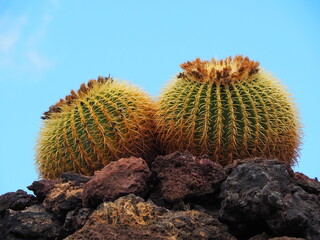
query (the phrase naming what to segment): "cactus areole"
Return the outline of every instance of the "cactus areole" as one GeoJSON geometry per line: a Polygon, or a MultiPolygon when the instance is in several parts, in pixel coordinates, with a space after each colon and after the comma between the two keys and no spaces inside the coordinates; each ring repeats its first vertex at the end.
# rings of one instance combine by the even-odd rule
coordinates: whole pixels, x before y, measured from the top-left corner
{"type": "Polygon", "coordinates": [[[163,91],[158,100],[157,123],[158,138],[165,153],[187,150],[193,154],[198,155],[206,154],[219,163],[226,165],[237,159],[260,157],[269,158],[276,158],[291,164],[295,163],[299,154],[299,148],[301,136],[301,125],[298,118],[297,110],[285,88],[269,73],[259,67],[259,62],[252,61],[247,57],[238,56],[219,60],[203,61],[199,59],[181,64],[183,71],[176,76],[173,80],[163,91]]]}
{"type": "Polygon", "coordinates": [[[50,107],[49,111],[45,112],[43,117],[44,121],[37,141],[36,152],[36,162],[40,175],[45,178],[57,178],[61,173],[69,171],[88,175],[92,175],[94,171],[100,169],[111,161],[115,161],[122,157],[136,156],[146,159],[150,158],[154,152],[154,123],[153,119],[154,111],[154,104],[152,98],[138,88],[131,86],[126,82],[122,82],[116,81],[111,78],[98,77],[98,80],[90,80],[87,85],[83,83],[77,92],[72,90],[71,94],[54,105],[50,107]]]}

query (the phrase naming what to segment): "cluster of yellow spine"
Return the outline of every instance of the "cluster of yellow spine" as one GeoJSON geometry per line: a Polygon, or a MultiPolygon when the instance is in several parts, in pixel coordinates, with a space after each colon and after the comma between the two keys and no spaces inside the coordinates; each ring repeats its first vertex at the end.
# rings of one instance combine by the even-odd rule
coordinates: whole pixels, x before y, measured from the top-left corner
{"type": "Polygon", "coordinates": [[[73,91],[67,97],[51,107],[49,111],[45,113],[43,117],[44,121],[38,139],[36,149],[36,162],[40,175],[45,178],[56,178],[62,173],[68,171],[75,172],[87,175],[92,175],[94,171],[100,169],[111,161],[115,161],[122,157],[134,156],[149,159],[155,154],[155,142],[154,131],[155,127],[153,119],[155,108],[152,98],[137,88],[129,85],[125,82],[114,81],[113,79],[99,77],[98,81],[91,79],[87,85],[83,84],[77,92],[73,91]]]}
{"type": "Polygon", "coordinates": [[[298,158],[301,135],[301,125],[298,119],[297,111],[290,96],[277,80],[268,73],[259,68],[259,63],[240,56],[233,58],[229,57],[224,60],[201,61],[199,58],[192,62],[187,62],[180,65],[184,70],[166,87],[158,99],[157,126],[158,138],[164,153],[187,150],[196,155],[208,154],[212,159],[224,165],[231,163],[236,159],[240,159],[257,157],[274,158],[293,164],[298,158]]]}

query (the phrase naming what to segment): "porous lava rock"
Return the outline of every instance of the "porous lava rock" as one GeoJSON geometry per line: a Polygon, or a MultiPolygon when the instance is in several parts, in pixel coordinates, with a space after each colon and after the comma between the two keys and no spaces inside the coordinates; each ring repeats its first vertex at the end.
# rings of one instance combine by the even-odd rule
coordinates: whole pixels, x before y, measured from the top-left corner
{"type": "Polygon", "coordinates": [[[313,194],[320,194],[320,182],[316,179],[311,179],[309,178],[305,175],[303,173],[295,172],[294,175],[294,179],[296,184],[302,188],[307,192],[313,194]]]}
{"type": "Polygon", "coordinates": [[[66,216],[65,221],[63,226],[66,231],[70,233],[72,233],[81,228],[82,228],[92,213],[93,211],[93,209],[89,208],[78,208],[76,209],[68,212],[66,216]]]}
{"type": "Polygon", "coordinates": [[[50,192],[45,199],[43,203],[44,206],[47,211],[52,213],[54,214],[59,218],[65,218],[65,217],[68,212],[82,207],[82,201],[81,197],[83,189],[83,184],[77,185],[72,181],[67,181],[69,182],[61,182],[55,185],[55,186],[50,192]]]}
{"type": "Polygon", "coordinates": [[[177,152],[164,156],[158,156],[154,161],[152,165],[152,171],[154,171],[160,183],[160,188],[162,192],[164,200],[171,202],[176,202],[183,199],[188,198],[201,197],[207,194],[213,193],[218,189],[222,182],[227,176],[221,165],[213,162],[206,156],[200,157],[195,157],[187,152],[181,153],[177,152]]]}
{"type": "Polygon", "coordinates": [[[96,207],[101,203],[107,201],[111,201],[115,200],[120,197],[132,193],[138,196],[144,197],[148,191],[149,187],[148,183],[151,176],[151,172],[147,164],[143,159],[134,157],[128,158],[122,158],[115,162],[112,162],[106,166],[100,171],[96,172],[94,177],[90,181],[85,184],[82,196],[83,206],[88,207],[96,207]]]}
{"type": "Polygon", "coordinates": [[[29,206],[30,206],[37,203],[37,202],[36,198],[32,195],[20,189],[15,192],[12,192],[6,193],[0,196],[0,216],[4,215],[6,209],[18,210],[22,210],[29,206]]]}
{"type": "Polygon", "coordinates": [[[91,178],[73,173],[64,173],[56,180],[37,180],[30,186],[37,198],[21,190],[0,196],[0,239],[11,240],[23,240],[67,239],[151,240],[162,239],[191,240],[209,239],[254,240],[320,240],[320,182],[316,179],[311,179],[301,173],[294,173],[289,165],[276,160],[258,159],[250,159],[238,160],[223,169],[205,157],[194,157],[187,153],[176,153],[165,156],[158,157],[151,167],[152,174],[143,159],[129,158],[113,164],[91,178]],[[88,206],[83,206],[83,196],[87,198],[88,206]],[[100,202],[98,209],[96,204],[100,202]]]}
{"type": "Polygon", "coordinates": [[[68,182],[72,182],[74,186],[84,186],[82,185],[86,183],[93,178],[91,177],[93,176],[87,176],[70,172],[65,172],[60,175],[58,179],[62,182],[64,183],[68,182]]]}
{"type": "Polygon", "coordinates": [[[32,191],[36,196],[39,202],[43,202],[43,201],[49,193],[54,187],[58,182],[58,180],[50,179],[41,179],[43,180],[35,181],[29,186],[27,188],[32,191]]]}
{"type": "Polygon", "coordinates": [[[92,227],[94,228],[90,229],[84,228],[83,231],[75,233],[75,234],[68,237],[64,240],[86,240],[90,239],[99,240],[170,240],[166,237],[164,237],[157,235],[153,235],[146,231],[141,229],[129,228],[121,228],[116,226],[108,225],[107,225],[103,223],[97,223],[92,227]]]}
{"type": "Polygon", "coordinates": [[[50,240],[61,239],[65,236],[65,232],[61,224],[56,217],[52,214],[47,212],[43,206],[39,205],[34,205],[29,207],[24,210],[18,211],[8,209],[3,219],[4,224],[0,235],[0,239],[26,239],[43,240],[47,239],[50,240]]]}
{"type": "Polygon", "coordinates": [[[270,238],[267,240],[304,240],[304,238],[300,238],[290,237],[285,236],[281,237],[270,238]]]}
{"type": "Polygon", "coordinates": [[[103,202],[91,216],[83,228],[67,238],[68,240],[81,239],[93,239],[116,240],[121,239],[125,240],[134,239],[176,239],[187,240],[204,239],[237,240],[227,232],[227,227],[222,224],[216,219],[209,215],[195,210],[174,212],[155,205],[151,202],[146,202],[141,198],[131,194],[120,198],[113,202],[103,202]]]}
{"type": "Polygon", "coordinates": [[[231,227],[232,233],[241,239],[246,239],[258,233],[265,232],[271,236],[275,237],[279,236],[298,237],[309,239],[319,239],[320,233],[320,206],[319,195],[309,193],[296,184],[295,175],[290,167],[285,163],[275,160],[256,159],[243,161],[228,168],[230,173],[227,179],[222,183],[221,188],[220,197],[222,201],[220,213],[220,220],[231,227]]]}
{"type": "Polygon", "coordinates": [[[274,238],[269,236],[265,233],[261,233],[263,234],[259,234],[254,236],[249,239],[250,240],[306,240],[303,238],[287,237],[288,236],[276,237],[274,238]]]}

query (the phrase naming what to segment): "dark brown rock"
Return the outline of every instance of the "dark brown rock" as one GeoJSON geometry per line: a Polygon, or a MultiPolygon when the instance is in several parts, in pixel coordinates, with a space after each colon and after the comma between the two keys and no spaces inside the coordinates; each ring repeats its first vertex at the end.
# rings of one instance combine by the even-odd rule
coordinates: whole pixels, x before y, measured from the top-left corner
{"type": "Polygon", "coordinates": [[[300,238],[290,237],[285,236],[281,237],[270,238],[267,240],[306,240],[304,238],[300,238]]]}
{"type": "Polygon", "coordinates": [[[59,218],[64,219],[66,215],[68,212],[82,207],[82,202],[81,197],[83,189],[83,184],[79,185],[81,186],[74,185],[74,182],[70,181],[69,182],[61,183],[56,184],[55,186],[50,192],[47,196],[43,203],[44,206],[47,211],[52,213],[55,215],[59,218]]]}
{"type": "Polygon", "coordinates": [[[207,157],[195,157],[186,152],[184,153],[176,152],[166,156],[160,156],[156,158],[152,165],[152,169],[155,173],[160,182],[161,190],[166,201],[173,202],[190,197],[198,197],[213,193],[218,189],[222,182],[227,176],[223,168],[218,164],[213,162],[207,157]]]}
{"type": "Polygon", "coordinates": [[[106,166],[100,171],[96,172],[95,176],[91,180],[85,184],[82,197],[83,206],[88,207],[95,207],[101,203],[105,201],[112,201],[122,196],[132,193],[138,196],[144,197],[148,190],[148,182],[150,178],[151,174],[147,164],[143,159],[134,157],[128,158],[122,158],[115,162],[112,162],[106,166]]]}
{"type": "Polygon", "coordinates": [[[99,206],[95,212],[91,216],[83,228],[67,238],[67,240],[76,239],[100,239],[115,240],[122,239],[126,240],[133,239],[170,239],[196,240],[204,239],[237,240],[227,232],[227,227],[211,216],[202,212],[194,211],[182,211],[174,212],[157,206],[150,202],[144,202],[143,199],[131,194],[120,198],[114,202],[105,202],[99,206]]]}
{"type": "Polygon", "coordinates": [[[296,172],[294,174],[294,179],[296,184],[302,188],[307,192],[313,194],[320,194],[320,182],[316,179],[311,179],[302,173],[296,172]]]}
{"type": "Polygon", "coordinates": [[[72,233],[79,229],[83,227],[93,211],[93,209],[87,208],[78,208],[74,210],[67,213],[64,224],[64,228],[68,233],[72,233]]]}
{"type": "Polygon", "coordinates": [[[37,203],[37,202],[36,198],[32,195],[20,189],[15,192],[12,192],[6,193],[0,196],[0,218],[5,213],[6,209],[18,210],[22,210],[29,206],[30,206],[37,203]]]}
{"type": "Polygon", "coordinates": [[[303,238],[287,237],[288,236],[277,237],[273,238],[264,233],[262,233],[250,238],[249,240],[306,240],[303,238]]]}
{"type": "Polygon", "coordinates": [[[222,183],[220,196],[222,203],[220,213],[220,219],[229,226],[234,234],[238,237],[243,239],[248,238],[262,232],[266,232],[271,236],[281,236],[298,237],[313,240],[317,240],[320,235],[320,206],[319,195],[309,193],[299,186],[295,184],[294,174],[289,166],[280,161],[274,160],[256,159],[254,160],[248,160],[243,163],[236,164],[231,168],[229,177],[222,183]]]}
{"type": "Polygon", "coordinates": [[[3,234],[1,239],[27,239],[42,240],[49,239],[47,240],[61,239],[65,237],[65,233],[60,223],[53,214],[46,212],[42,205],[33,205],[21,211],[7,210],[7,211],[4,217],[4,221],[3,234]]]}
{"type": "Polygon", "coordinates": [[[269,240],[270,238],[270,236],[265,233],[261,233],[261,234],[256,235],[252,237],[249,239],[247,240],[269,240]]]}
{"type": "Polygon", "coordinates": [[[34,181],[31,186],[26,187],[30,190],[33,191],[37,198],[39,202],[43,202],[43,201],[49,193],[54,186],[54,185],[58,183],[58,181],[56,180],[42,179],[44,180],[34,181]]]}
{"type": "Polygon", "coordinates": [[[64,183],[72,181],[75,186],[81,186],[86,183],[93,178],[91,177],[93,176],[87,176],[70,172],[64,172],[66,173],[62,173],[59,177],[59,181],[60,180],[64,183]]]}

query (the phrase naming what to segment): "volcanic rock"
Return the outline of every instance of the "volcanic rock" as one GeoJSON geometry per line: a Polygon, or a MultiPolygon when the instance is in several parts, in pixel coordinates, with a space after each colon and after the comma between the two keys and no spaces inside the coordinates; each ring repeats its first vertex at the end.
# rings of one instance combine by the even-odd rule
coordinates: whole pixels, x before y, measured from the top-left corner
{"type": "Polygon", "coordinates": [[[29,206],[30,206],[37,203],[37,201],[35,197],[20,189],[15,192],[12,192],[6,193],[0,196],[0,216],[3,216],[6,210],[7,209],[18,210],[22,210],[29,206]]]}
{"type": "Polygon", "coordinates": [[[250,238],[249,240],[306,240],[303,238],[287,237],[288,236],[277,237],[273,238],[269,236],[265,233],[262,233],[250,238]]]}
{"type": "Polygon", "coordinates": [[[170,240],[166,237],[164,237],[157,235],[152,235],[148,232],[144,230],[140,229],[130,228],[120,228],[115,226],[97,223],[92,227],[94,228],[90,229],[84,229],[83,231],[75,233],[75,234],[68,237],[64,240],[86,240],[90,239],[99,240],[170,240]],[[87,230],[88,232],[85,231],[87,230]]]}
{"type": "Polygon", "coordinates": [[[87,208],[78,208],[74,210],[67,213],[64,224],[64,228],[67,232],[72,233],[79,229],[83,227],[93,211],[93,209],[87,208]]]}
{"type": "Polygon", "coordinates": [[[184,153],[177,152],[164,156],[158,156],[152,164],[152,168],[160,182],[160,187],[165,201],[174,202],[187,198],[198,197],[213,193],[218,189],[222,182],[227,176],[223,168],[218,164],[213,162],[207,157],[195,157],[187,152],[184,153]]]}
{"type": "Polygon", "coordinates": [[[43,202],[43,201],[49,193],[54,186],[54,185],[58,183],[58,181],[57,180],[49,179],[42,179],[44,180],[34,181],[31,186],[26,187],[30,190],[33,191],[37,198],[39,202],[43,202]]]}
{"type": "Polygon", "coordinates": [[[309,239],[319,239],[320,233],[320,206],[319,195],[311,194],[307,192],[302,188],[295,184],[294,174],[290,167],[284,163],[276,160],[254,159],[256,160],[248,160],[243,163],[236,164],[231,168],[231,172],[227,179],[222,183],[220,197],[222,201],[220,213],[220,219],[231,228],[233,234],[242,240],[261,232],[265,232],[272,236],[286,236],[299,237],[309,239]]]}
{"type": "Polygon", "coordinates": [[[207,214],[193,210],[189,211],[183,211],[173,212],[155,205],[151,202],[146,202],[141,198],[132,194],[120,198],[114,202],[103,202],[91,216],[83,228],[67,238],[67,240],[80,239],[93,239],[116,240],[121,239],[125,240],[134,239],[179,239],[183,240],[208,239],[237,240],[227,232],[227,227],[220,223],[218,220],[207,214]]]}
{"type": "Polygon", "coordinates": [[[296,184],[302,188],[307,192],[313,194],[320,194],[320,183],[319,181],[315,179],[311,179],[307,177],[307,176],[302,173],[297,172],[295,173],[294,174],[294,179],[296,184]]]}
{"type": "Polygon", "coordinates": [[[254,236],[247,240],[269,240],[270,238],[270,236],[269,236],[265,233],[264,232],[260,234],[254,236]]]}
{"type": "Polygon", "coordinates": [[[47,240],[61,239],[66,235],[60,223],[53,214],[46,212],[42,205],[33,205],[21,211],[7,210],[3,220],[4,224],[2,231],[2,235],[0,232],[0,239],[27,239],[42,240],[49,239],[47,240]]]}
{"type": "Polygon", "coordinates": [[[148,190],[148,182],[150,178],[151,174],[147,164],[143,159],[134,157],[128,158],[122,158],[115,162],[112,162],[106,166],[100,171],[96,172],[95,176],[91,180],[85,184],[82,196],[83,206],[88,207],[96,207],[101,203],[107,201],[111,201],[115,200],[120,197],[132,193],[138,196],[144,197],[148,190]]]}
{"type": "Polygon", "coordinates": [[[64,172],[66,173],[62,173],[59,177],[59,181],[60,179],[63,183],[70,182],[70,181],[74,183],[72,184],[76,186],[81,186],[86,183],[93,178],[91,177],[93,176],[87,176],[70,172],[64,172]]]}
{"type": "Polygon", "coordinates": [[[47,211],[52,213],[54,214],[59,218],[65,218],[65,217],[68,212],[82,207],[82,202],[81,197],[83,189],[83,184],[80,184],[80,186],[75,185],[73,181],[69,181],[69,182],[62,183],[62,182],[55,185],[55,186],[50,192],[47,196],[43,203],[44,206],[47,211]]]}
{"type": "Polygon", "coordinates": [[[21,190],[0,196],[0,239],[9,240],[24,240],[67,239],[152,240],[198,240],[202,239],[261,240],[320,240],[320,182],[316,179],[311,179],[301,173],[294,173],[289,165],[276,160],[258,159],[250,159],[238,160],[224,169],[211,161],[206,157],[194,157],[187,153],[175,153],[157,158],[151,166],[152,174],[144,160],[136,158],[122,159],[109,165],[92,177],[83,176],[73,173],[64,173],[56,180],[45,180],[35,181],[29,188],[36,194],[37,198],[21,190]]]}
{"type": "Polygon", "coordinates": [[[300,238],[290,237],[285,236],[281,237],[270,238],[267,240],[304,240],[304,238],[300,238]]]}

